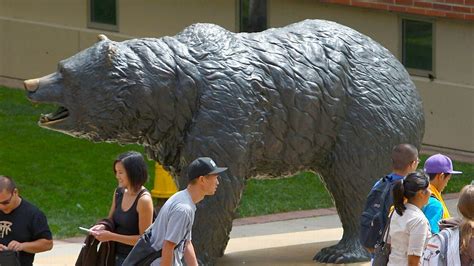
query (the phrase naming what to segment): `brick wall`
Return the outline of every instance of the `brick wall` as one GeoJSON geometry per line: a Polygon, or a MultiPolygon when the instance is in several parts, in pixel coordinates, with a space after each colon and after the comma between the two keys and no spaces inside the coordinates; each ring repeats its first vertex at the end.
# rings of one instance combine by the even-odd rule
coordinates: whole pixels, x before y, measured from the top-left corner
{"type": "Polygon", "coordinates": [[[327,3],[345,5],[364,8],[368,8],[400,13],[413,14],[434,17],[438,17],[462,20],[474,21],[474,0],[319,0],[320,2],[327,3]]]}

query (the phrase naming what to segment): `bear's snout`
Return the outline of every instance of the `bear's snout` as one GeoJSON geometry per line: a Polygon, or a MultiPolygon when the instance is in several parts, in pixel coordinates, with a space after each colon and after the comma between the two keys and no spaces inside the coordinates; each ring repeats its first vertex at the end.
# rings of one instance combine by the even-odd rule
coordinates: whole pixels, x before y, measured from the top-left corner
{"type": "Polygon", "coordinates": [[[39,83],[39,79],[31,79],[29,80],[25,80],[24,83],[24,88],[28,91],[33,92],[37,90],[39,83]]]}

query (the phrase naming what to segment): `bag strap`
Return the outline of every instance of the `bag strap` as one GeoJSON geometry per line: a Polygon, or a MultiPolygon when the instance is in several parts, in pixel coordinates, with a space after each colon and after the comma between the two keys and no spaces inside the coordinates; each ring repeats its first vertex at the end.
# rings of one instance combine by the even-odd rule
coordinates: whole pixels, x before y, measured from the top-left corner
{"type": "MultiPolygon", "coordinates": [[[[382,182],[388,182],[389,184],[387,185],[382,193],[382,197],[383,201],[381,204],[383,205],[382,209],[384,214],[385,213],[388,212],[390,208],[389,199],[390,198],[389,195],[392,190],[392,188],[394,184],[395,183],[389,180],[389,176],[388,175],[382,178],[382,182]]],[[[384,221],[385,219],[387,217],[384,217],[384,221]]]]}
{"type": "Polygon", "coordinates": [[[137,199],[139,199],[146,191],[147,193],[147,189],[145,188],[142,189],[142,191],[141,189],[137,195],[137,199]]]}
{"type": "Polygon", "coordinates": [[[382,198],[384,199],[384,202],[388,199],[387,196],[390,192],[392,188],[393,184],[394,183],[390,181],[388,176],[386,176],[382,178],[381,182],[387,182],[389,183],[385,188],[382,194],[382,198]]]}
{"type": "Polygon", "coordinates": [[[117,187],[115,191],[115,200],[116,204],[119,198],[123,198],[123,188],[119,187],[117,187]]]}
{"type": "Polygon", "coordinates": [[[387,243],[390,229],[390,225],[393,214],[395,211],[394,209],[390,214],[389,218],[386,225],[384,229],[384,232],[382,236],[382,241],[385,243],[387,243]]]}
{"type": "Polygon", "coordinates": [[[442,265],[447,265],[447,254],[448,250],[449,240],[451,233],[452,232],[448,229],[446,230],[441,230],[439,233],[440,238],[442,243],[441,244],[441,248],[440,253],[441,257],[442,265]]]}
{"type": "MultiPolygon", "coordinates": [[[[162,249],[159,249],[159,250],[147,256],[140,261],[138,262],[137,266],[147,266],[151,263],[157,259],[162,257],[162,249]]],[[[151,238],[152,232],[151,227],[149,230],[145,231],[145,233],[141,236],[147,243],[151,243],[151,238]]],[[[187,235],[188,237],[189,231],[185,236],[180,242],[175,245],[174,250],[176,250],[186,239],[187,235]]]]}

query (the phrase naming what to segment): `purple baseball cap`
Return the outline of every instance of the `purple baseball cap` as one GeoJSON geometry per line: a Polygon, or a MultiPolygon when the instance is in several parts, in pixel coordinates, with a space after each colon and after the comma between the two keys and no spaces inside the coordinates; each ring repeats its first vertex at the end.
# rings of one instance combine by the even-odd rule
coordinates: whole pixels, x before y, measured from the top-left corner
{"type": "Polygon", "coordinates": [[[452,162],[450,158],[444,155],[440,154],[436,154],[431,156],[425,161],[424,167],[424,171],[429,174],[445,173],[450,174],[462,174],[462,172],[460,171],[454,171],[453,168],[452,162]]]}

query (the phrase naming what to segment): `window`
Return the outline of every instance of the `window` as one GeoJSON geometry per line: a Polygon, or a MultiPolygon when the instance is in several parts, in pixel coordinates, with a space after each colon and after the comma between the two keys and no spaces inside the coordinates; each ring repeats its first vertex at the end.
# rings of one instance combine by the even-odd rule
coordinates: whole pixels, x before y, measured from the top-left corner
{"type": "Polygon", "coordinates": [[[409,19],[402,19],[402,62],[409,72],[414,75],[427,76],[432,78],[434,74],[434,49],[433,42],[434,38],[433,22],[428,21],[409,19]]]}
{"type": "Polygon", "coordinates": [[[239,0],[239,26],[241,32],[259,32],[267,29],[267,0],[239,0]]]}
{"type": "Polygon", "coordinates": [[[89,22],[88,26],[91,28],[101,29],[113,31],[118,31],[117,22],[117,4],[116,0],[89,0],[89,22]]]}

